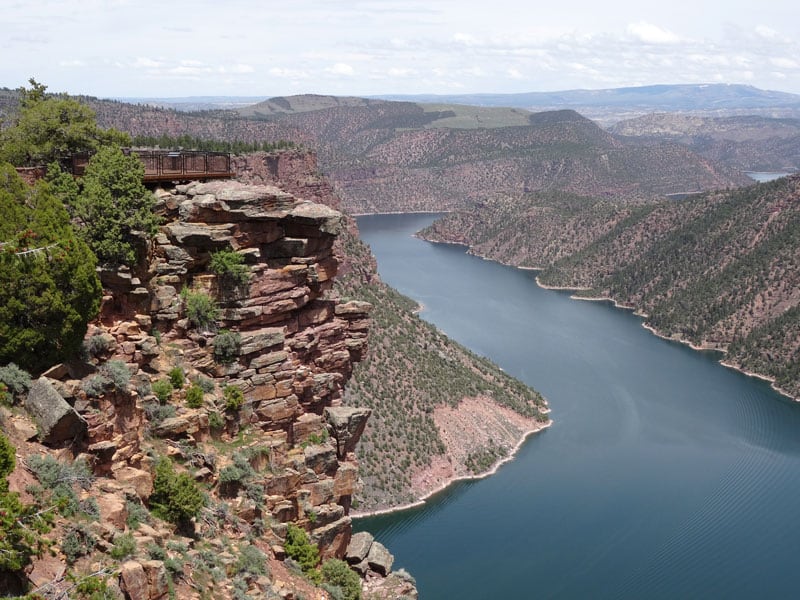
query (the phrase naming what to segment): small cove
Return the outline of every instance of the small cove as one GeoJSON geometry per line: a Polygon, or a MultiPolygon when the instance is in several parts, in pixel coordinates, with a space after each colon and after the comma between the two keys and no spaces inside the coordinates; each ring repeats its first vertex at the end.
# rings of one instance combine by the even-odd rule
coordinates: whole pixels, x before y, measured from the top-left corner
{"type": "Polygon", "coordinates": [[[514,460],[489,479],[457,483],[416,509],[357,520],[355,528],[369,530],[396,555],[396,568],[405,567],[417,578],[422,598],[636,598],[793,596],[800,579],[793,562],[800,545],[800,527],[794,518],[794,498],[800,491],[800,408],[771,390],[768,384],[720,366],[715,353],[696,352],[682,345],[657,338],[642,328],[640,319],[607,303],[572,301],[568,292],[544,290],[535,284],[535,272],[518,270],[467,255],[463,247],[432,244],[410,236],[434,218],[431,214],[360,216],[361,235],[373,248],[382,278],[426,307],[421,315],[456,340],[495,361],[508,372],[540,390],[549,400],[555,426],[529,439],[514,460]]]}

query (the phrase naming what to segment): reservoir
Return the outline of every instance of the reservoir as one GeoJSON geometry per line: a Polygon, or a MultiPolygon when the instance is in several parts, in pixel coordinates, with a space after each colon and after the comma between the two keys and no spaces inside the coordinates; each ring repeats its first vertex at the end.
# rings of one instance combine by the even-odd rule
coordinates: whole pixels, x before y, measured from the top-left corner
{"type": "Polygon", "coordinates": [[[457,483],[416,509],[357,520],[355,529],[370,531],[395,554],[395,568],[406,568],[416,578],[422,600],[521,598],[650,598],[795,598],[800,588],[800,406],[772,391],[768,384],[719,365],[717,354],[696,352],[681,344],[656,338],[641,326],[641,319],[605,302],[571,301],[569,292],[541,290],[534,281],[535,273],[495,264],[466,254],[464,247],[427,243],[411,236],[434,219],[434,215],[369,215],[358,219],[361,234],[376,255],[382,279],[425,306],[422,315],[450,337],[498,363],[504,370],[540,391],[549,401],[554,426],[530,438],[513,460],[488,479],[457,483]]]}

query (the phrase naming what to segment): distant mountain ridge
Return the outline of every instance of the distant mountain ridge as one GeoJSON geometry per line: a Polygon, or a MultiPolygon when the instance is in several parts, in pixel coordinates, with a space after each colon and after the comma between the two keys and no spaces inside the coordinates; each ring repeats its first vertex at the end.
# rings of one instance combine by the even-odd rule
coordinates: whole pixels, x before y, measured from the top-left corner
{"type": "Polygon", "coordinates": [[[775,107],[782,106],[800,106],[800,95],[777,91],[762,90],[749,85],[731,84],[664,84],[658,85],[600,89],[594,90],[582,89],[547,92],[512,93],[506,94],[382,95],[374,97],[389,100],[423,102],[441,102],[491,106],[541,107],[549,106],[575,107],[580,106],[620,106],[645,105],[654,110],[666,110],[679,111],[775,107]]]}
{"type": "Polygon", "coordinates": [[[608,130],[618,135],[681,143],[707,158],[741,170],[777,170],[791,172],[800,171],[800,119],[780,118],[771,118],[753,115],[718,118],[672,113],[657,113],[618,122],[608,130]]]}
{"type": "Polygon", "coordinates": [[[783,92],[763,90],[748,85],[732,84],[666,84],[658,85],[588,90],[574,90],[504,94],[393,95],[375,96],[387,100],[465,104],[483,106],[502,106],[524,108],[530,110],[547,110],[555,108],[572,108],[590,118],[608,123],[625,118],[653,112],[686,112],[722,115],[743,114],[760,114],[766,116],[789,116],[800,117],[800,95],[783,92]]]}

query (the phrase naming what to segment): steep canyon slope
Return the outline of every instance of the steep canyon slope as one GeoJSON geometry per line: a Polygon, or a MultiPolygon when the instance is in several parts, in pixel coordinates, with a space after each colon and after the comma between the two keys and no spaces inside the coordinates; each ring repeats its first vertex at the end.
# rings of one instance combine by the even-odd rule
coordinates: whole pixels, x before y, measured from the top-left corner
{"type": "Polygon", "coordinates": [[[564,194],[530,194],[521,199],[506,198],[488,202],[471,212],[448,215],[421,234],[427,239],[468,244],[475,254],[517,265],[544,269],[538,279],[546,285],[580,289],[580,296],[607,297],[646,314],[648,323],[663,335],[688,341],[695,345],[727,351],[725,362],[774,379],[777,386],[792,396],[800,396],[800,236],[800,177],[795,176],[728,192],[714,192],[684,200],[653,203],[623,203],[564,194]]]}
{"type": "Polygon", "coordinates": [[[800,170],[800,120],[788,118],[771,118],[751,115],[721,118],[662,113],[649,115],[617,123],[608,130],[618,135],[642,139],[679,143],[714,162],[745,171],[778,171],[795,172],[800,170]]]}
{"type": "MultiPolygon", "coordinates": [[[[38,533],[49,551],[34,557],[30,570],[13,569],[18,580],[0,569],[0,593],[23,591],[25,579],[38,594],[59,598],[80,589],[149,600],[171,597],[200,598],[328,596],[308,577],[283,562],[286,555],[297,557],[293,540],[303,530],[324,559],[347,557],[374,586],[381,580],[415,594],[409,581],[391,573],[391,557],[379,543],[370,541],[360,559],[351,553],[350,507],[359,487],[357,460],[353,452],[371,411],[342,405],[343,387],[366,348],[370,306],[363,302],[337,300],[329,295],[338,264],[332,247],[343,226],[342,215],[329,207],[301,199],[276,187],[226,181],[183,185],[158,192],[157,212],[164,220],[154,239],[137,241],[139,259],[133,267],[105,268],[101,274],[104,294],[100,317],[88,326],[84,357],[51,367],[22,394],[24,406],[0,407],[1,428],[15,449],[18,467],[9,477],[10,490],[58,515],[38,533]],[[241,268],[219,270],[213,266],[220,253],[241,268]]],[[[316,566],[312,556],[303,570],[316,566]]]]}
{"type": "MultiPolygon", "coordinates": [[[[368,350],[345,390],[346,404],[372,409],[372,414],[357,450],[364,487],[356,497],[359,511],[383,509],[414,502],[455,478],[483,473],[507,456],[525,435],[548,424],[545,399],[484,359],[453,342],[415,314],[416,304],[379,280],[375,260],[367,246],[358,237],[356,222],[350,218],[337,240],[336,253],[342,260],[335,288],[341,297],[369,302],[372,307],[368,350]],[[456,420],[482,424],[471,437],[454,434],[456,420]]],[[[236,161],[240,179],[262,183],[280,182],[288,190],[333,206],[339,202],[328,182],[316,173],[313,153],[307,151],[256,153],[236,161]]]]}

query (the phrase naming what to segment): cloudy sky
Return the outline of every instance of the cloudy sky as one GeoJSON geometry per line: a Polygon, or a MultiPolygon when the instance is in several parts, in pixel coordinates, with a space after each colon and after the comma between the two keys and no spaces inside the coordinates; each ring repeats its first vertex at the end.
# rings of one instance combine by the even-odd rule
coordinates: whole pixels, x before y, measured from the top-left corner
{"type": "Polygon", "coordinates": [[[581,88],[592,89],[660,83],[747,83],[761,88],[800,93],[800,10],[796,0],[661,0],[555,0],[548,2],[513,0],[116,0],[3,0],[0,15],[0,87],[20,87],[32,76],[54,91],[109,97],[171,97],[201,95],[273,96],[312,92],[351,95],[551,91],[581,88]]]}

